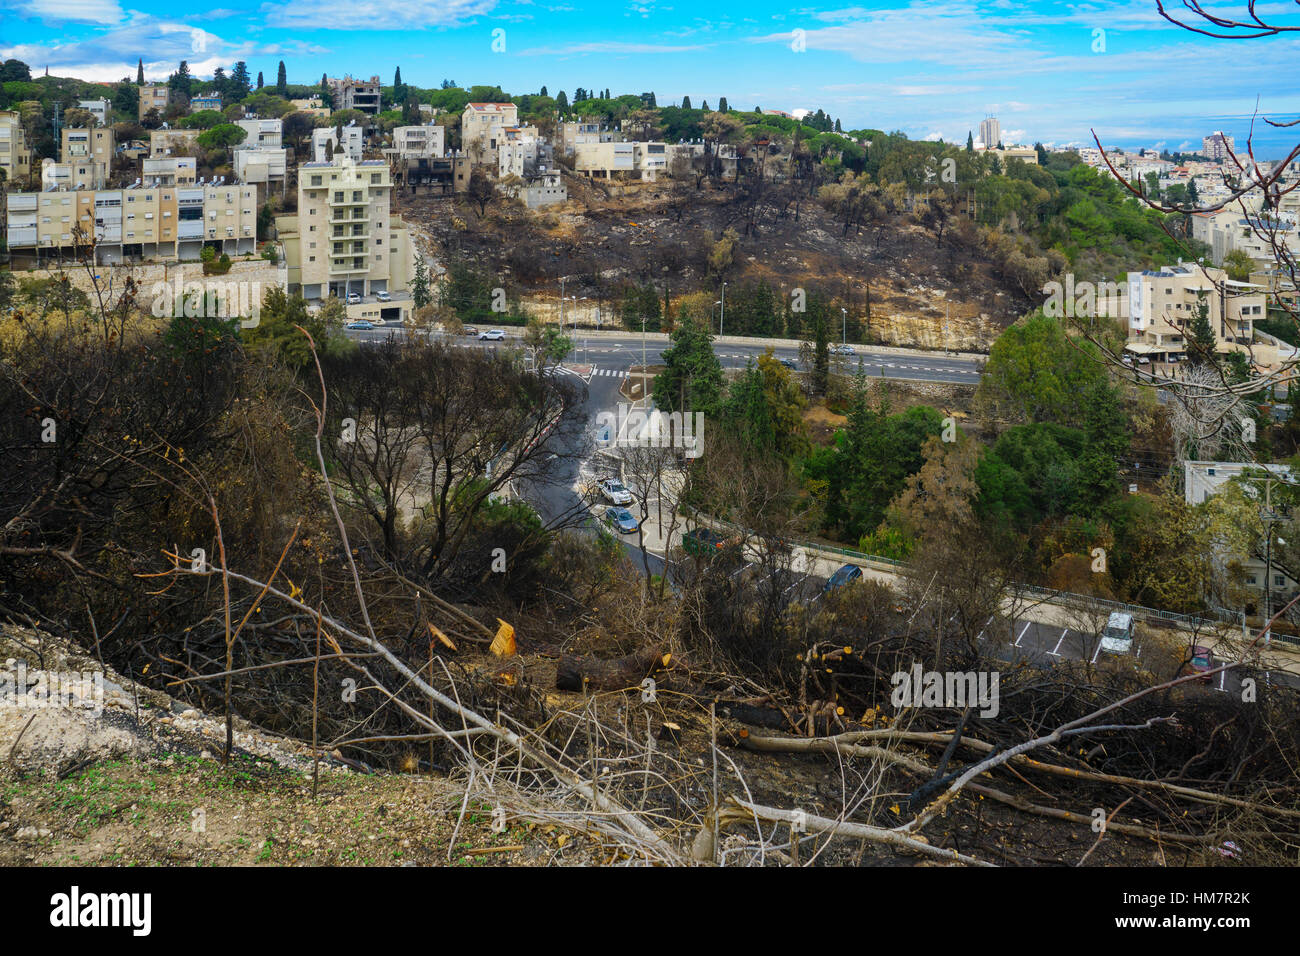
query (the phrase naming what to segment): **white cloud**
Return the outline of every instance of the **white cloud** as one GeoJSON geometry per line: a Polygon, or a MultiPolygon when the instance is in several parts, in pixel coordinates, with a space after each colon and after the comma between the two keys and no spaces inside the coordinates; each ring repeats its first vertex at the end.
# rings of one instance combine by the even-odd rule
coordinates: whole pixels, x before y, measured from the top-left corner
{"type": "Polygon", "coordinates": [[[116,0],[18,0],[12,10],[22,17],[38,19],[48,22],[71,22],[109,25],[119,23],[124,17],[122,9],[116,0]]]}
{"type": "Polygon", "coordinates": [[[456,26],[492,12],[497,5],[497,0],[412,0],[398,4],[385,0],[293,0],[285,3],[264,3],[261,9],[269,26],[314,30],[407,30],[456,26]]]}

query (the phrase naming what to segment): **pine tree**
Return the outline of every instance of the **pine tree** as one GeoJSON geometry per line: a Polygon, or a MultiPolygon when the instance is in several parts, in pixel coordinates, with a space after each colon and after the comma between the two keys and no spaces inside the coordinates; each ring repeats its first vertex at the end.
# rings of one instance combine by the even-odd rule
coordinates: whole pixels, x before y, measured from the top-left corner
{"type": "Polygon", "coordinates": [[[260,91],[264,88],[264,80],[262,71],[259,70],[256,83],[256,89],[260,91]]]}
{"type": "Polygon", "coordinates": [[[187,61],[181,60],[178,69],[168,80],[168,85],[171,91],[187,99],[191,98],[192,88],[192,80],[187,61]]]}
{"type": "Polygon", "coordinates": [[[973,144],[973,133],[970,131],[968,131],[968,137],[966,147],[966,152],[970,153],[974,153],[973,144]]]}
{"type": "Polygon", "coordinates": [[[548,96],[547,86],[543,85],[540,90],[538,95],[542,97],[548,96]]]}
{"type": "Polygon", "coordinates": [[[689,96],[684,96],[682,100],[681,109],[686,110],[691,109],[691,101],[689,96]]]}
{"type": "Polygon", "coordinates": [[[288,94],[287,85],[287,73],[284,61],[280,61],[278,67],[276,87],[276,95],[287,98],[288,94]]]}
{"type": "Polygon", "coordinates": [[[214,93],[224,101],[229,95],[228,91],[229,81],[226,75],[223,67],[217,66],[214,71],[212,82],[212,89],[214,93]]]}
{"type": "Polygon", "coordinates": [[[719,98],[718,112],[725,113],[729,112],[729,109],[726,96],[719,98]]]}
{"type": "Polygon", "coordinates": [[[562,111],[567,110],[569,105],[567,97],[564,90],[560,90],[557,96],[556,101],[557,110],[558,109],[562,111]]]}
{"type": "Polygon", "coordinates": [[[142,58],[138,59],[138,65],[137,78],[136,82],[138,86],[143,85],[145,81],[142,58]]]}
{"type": "Polygon", "coordinates": [[[1194,308],[1194,315],[1187,338],[1189,363],[1194,366],[1210,365],[1214,362],[1216,341],[1213,329],[1209,319],[1209,303],[1202,295],[1194,308]]]}
{"type": "Polygon", "coordinates": [[[236,103],[246,98],[250,91],[251,79],[246,61],[237,61],[231,73],[228,83],[228,89],[229,97],[236,103]]]}
{"type": "Polygon", "coordinates": [[[701,109],[706,112],[710,112],[706,98],[702,103],[701,109]]]}

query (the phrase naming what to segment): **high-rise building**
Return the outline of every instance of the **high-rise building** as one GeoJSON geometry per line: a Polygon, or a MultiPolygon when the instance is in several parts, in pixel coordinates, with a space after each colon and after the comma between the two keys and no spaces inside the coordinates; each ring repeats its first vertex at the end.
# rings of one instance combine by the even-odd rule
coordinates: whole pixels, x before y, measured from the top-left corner
{"type": "Polygon", "coordinates": [[[329,163],[303,163],[299,169],[297,214],[276,218],[277,231],[286,251],[289,292],[298,291],[311,302],[333,295],[345,301],[352,317],[404,318],[411,302],[399,294],[407,289],[412,272],[412,253],[406,224],[390,208],[391,179],[389,164],[384,161],[353,162],[343,156],[329,163]],[[365,299],[380,293],[390,298],[376,301],[348,302],[350,294],[365,299]]]}
{"type": "Polygon", "coordinates": [[[996,148],[1001,141],[1000,125],[997,118],[990,116],[981,121],[979,128],[979,138],[985,148],[990,149],[996,148]]]}
{"type": "Polygon", "coordinates": [[[1234,138],[1226,135],[1221,131],[1216,132],[1202,139],[1202,154],[1213,161],[1221,161],[1227,159],[1230,151],[1234,150],[1234,138]]]}

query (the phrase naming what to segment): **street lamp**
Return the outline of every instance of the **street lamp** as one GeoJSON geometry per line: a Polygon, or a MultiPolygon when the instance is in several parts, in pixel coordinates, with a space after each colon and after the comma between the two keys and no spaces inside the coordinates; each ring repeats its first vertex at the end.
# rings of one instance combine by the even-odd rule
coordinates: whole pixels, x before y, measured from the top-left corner
{"type": "Polygon", "coordinates": [[[723,336],[723,328],[725,320],[725,292],[726,284],[725,280],[722,284],[721,297],[719,303],[721,307],[719,315],[720,316],[719,337],[723,336]]]}
{"type": "Polygon", "coordinates": [[[846,330],[847,310],[843,307],[841,308],[842,316],[842,344],[846,344],[846,330]]]}

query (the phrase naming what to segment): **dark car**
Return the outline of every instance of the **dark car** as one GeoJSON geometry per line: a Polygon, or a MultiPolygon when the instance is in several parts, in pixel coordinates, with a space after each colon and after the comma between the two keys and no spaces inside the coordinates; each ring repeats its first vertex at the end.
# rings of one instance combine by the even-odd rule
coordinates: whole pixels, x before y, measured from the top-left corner
{"type": "Polygon", "coordinates": [[[1197,675],[1200,680],[1208,682],[1213,679],[1208,672],[1214,668],[1210,648],[1198,645],[1192,648],[1192,656],[1186,667],[1187,673],[1197,675]]]}
{"type": "Polygon", "coordinates": [[[779,360],[782,365],[791,370],[798,370],[798,365],[796,361],[785,358],[779,360]]]}
{"type": "Polygon", "coordinates": [[[699,527],[684,534],[682,538],[682,548],[686,553],[699,556],[717,553],[733,546],[738,543],[735,538],[729,538],[709,528],[699,527]]]}
{"type": "Polygon", "coordinates": [[[862,568],[854,565],[846,564],[833,573],[824,586],[823,591],[828,593],[862,578],[862,568]]]}
{"type": "Polygon", "coordinates": [[[604,519],[611,527],[624,534],[636,532],[638,528],[638,522],[628,509],[620,507],[610,507],[605,510],[604,519]]]}

